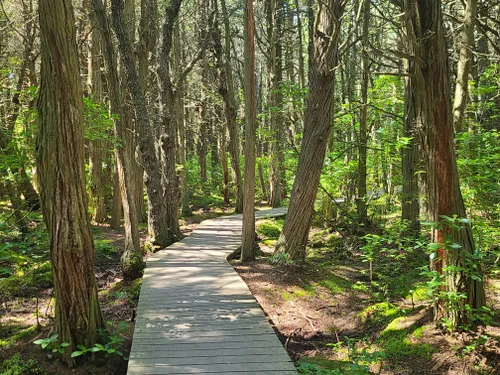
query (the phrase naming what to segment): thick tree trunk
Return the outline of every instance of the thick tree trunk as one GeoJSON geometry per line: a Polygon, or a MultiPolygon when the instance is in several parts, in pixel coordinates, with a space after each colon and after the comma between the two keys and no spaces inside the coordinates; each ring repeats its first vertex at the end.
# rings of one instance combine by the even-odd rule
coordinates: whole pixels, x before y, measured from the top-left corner
{"type": "Polygon", "coordinates": [[[415,58],[414,71],[410,72],[414,81],[417,116],[421,125],[421,143],[425,159],[430,217],[439,225],[433,231],[433,241],[439,245],[436,253],[435,268],[445,279],[444,292],[455,294],[462,294],[466,297],[447,300],[441,297],[437,304],[436,319],[445,318],[454,328],[470,323],[470,309],[478,309],[485,305],[485,297],[482,279],[481,265],[474,260],[475,248],[470,224],[464,224],[461,229],[451,228],[445,217],[466,219],[466,212],[460,189],[454,146],[453,115],[449,99],[451,93],[447,52],[442,15],[442,2],[434,0],[413,0],[405,10],[407,33],[415,58]]]}
{"type": "MultiPolygon", "coordinates": [[[[142,274],[143,266],[142,253],[140,247],[138,228],[138,219],[134,190],[135,186],[132,173],[130,171],[132,165],[135,161],[130,153],[126,152],[122,147],[115,147],[115,154],[116,172],[118,177],[119,187],[123,211],[125,235],[125,245],[121,260],[122,270],[125,279],[132,279],[139,278],[142,274]]],[[[111,112],[119,116],[114,118],[114,134],[122,143],[127,136],[127,130],[124,120],[124,108],[122,100],[115,54],[112,42],[110,27],[101,0],[93,0],[94,9],[99,26],[102,31],[103,53],[105,65],[108,77],[108,83],[110,95],[110,102],[111,112]]],[[[119,210],[117,203],[115,201],[114,207],[119,210]]],[[[116,226],[120,221],[112,223],[116,226]]],[[[119,218],[121,216],[115,216],[115,220],[119,218]]],[[[119,213],[115,211],[115,215],[119,213]]]]}
{"type": "Polygon", "coordinates": [[[255,143],[256,133],[255,88],[255,55],[254,32],[253,0],[245,0],[244,18],[245,36],[244,41],[245,83],[244,87],[245,91],[245,169],[243,201],[243,223],[242,234],[241,257],[241,261],[249,261],[255,259],[255,209],[254,205],[255,199],[255,143]]]}
{"type": "Polygon", "coordinates": [[[41,199],[44,218],[49,234],[49,238],[55,294],[55,329],[59,336],[58,341],[70,343],[63,355],[64,361],[71,365],[75,364],[71,354],[79,344],[91,347],[95,344],[98,329],[104,328],[104,321],[100,310],[94,273],[94,247],[87,207],[87,196],[85,188],[83,117],[83,106],[78,57],[75,33],[73,10],[69,0],[55,2],[48,0],[39,0],[39,9],[42,59],[41,72],[42,78],[38,108],[39,114],[39,135],[37,145],[37,165],[39,170],[41,199]]]}
{"type": "Polygon", "coordinates": [[[276,254],[288,254],[291,259],[301,261],[305,259],[305,249],[313,213],[315,200],[332,122],[332,105],[334,90],[335,67],[338,59],[338,42],[340,26],[345,2],[341,0],[329,0],[324,4],[320,4],[317,18],[313,32],[313,45],[310,51],[310,90],[307,108],[305,127],[300,156],[291,195],[287,218],[275,249],[276,254]]]}

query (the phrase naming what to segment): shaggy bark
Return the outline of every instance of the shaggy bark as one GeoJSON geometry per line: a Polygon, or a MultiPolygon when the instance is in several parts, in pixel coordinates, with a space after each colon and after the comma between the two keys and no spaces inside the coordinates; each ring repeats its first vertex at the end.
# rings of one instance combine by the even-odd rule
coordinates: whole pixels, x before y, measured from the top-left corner
{"type": "Polygon", "coordinates": [[[444,277],[443,291],[465,295],[465,299],[459,298],[453,303],[442,298],[438,301],[435,319],[445,318],[454,327],[469,323],[471,317],[466,305],[473,309],[478,309],[485,305],[485,297],[481,267],[474,258],[475,250],[474,242],[470,225],[466,224],[460,229],[454,229],[447,225],[445,217],[466,219],[466,212],[460,189],[455,153],[452,108],[449,100],[451,92],[447,51],[444,31],[441,1],[431,0],[415,0],[406,2],[405,19],[408,38],[415,61],[414,70],[409,72],[414,80],[414,91],[416,106],[416,113],[420,126],[421,144],[424,155],[430,218],[438,224],[433,231],[433,242],[439,244],[434,264],[436,271],[444,277]],[[459,246],[449,246],[454,243],[459,246]]]}
{"type": "Polygon", "coordinates": [[[39,120],[39,135],[37,145],[37,160],[43,215],[49,234],[49,238],[55,295],[55,329],[59,336],[58,341],[70,343],[63,355],[64,362],[74,366],[74,359],[70,356],[79,344],[91,347],[95,344],[98,330],[104,327],[104,323],[99,305],[94,272],[94,247],[87,207],[88,203],[85,187],[83,117],[83,106],[73,9],[69,0],[55,2],[48,0],[39,0],[39,14],[41,33],[41,54],[42,58],[40,95],[38,104],[39,120]]]}
{"type": "Polygon", "coordinates": [[[339,0],[329,0],[325,3],[320,3],[316,21],[311,35],[313,42],[310,48],[310,92],[308,101],[303,140],[295,180],[293,185],[287,217],[281,234],[275,249],[275,254],[288,254],[291,259],[301,261],[306,257],[305,248],[312,218],[314,205],[332,121],[332,105],[334,89],[335,68],[338,58],[338,42],[341,20],[345,5],[345,1],[339,0]]]}

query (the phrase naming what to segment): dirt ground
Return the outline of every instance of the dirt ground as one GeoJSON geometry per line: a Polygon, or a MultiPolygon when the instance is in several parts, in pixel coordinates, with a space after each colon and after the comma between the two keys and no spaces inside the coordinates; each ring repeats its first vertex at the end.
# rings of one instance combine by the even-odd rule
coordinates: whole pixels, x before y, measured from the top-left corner
{"type": "MultiPolygon", "coordinates": [[[[324,359],[335,361],[341,359],[345,361],[345,352],[334,351],[329,344],[346,342],[346,338],[374,343],[366,348],[385,349],[377,341],[384,333],[385,324],[368,323],[369,319],[364,312],[373,301],[367,293],[351,288],[358,282],[366,279],[359,268],[348,261],[339,262],[338,266],[327,271],[313,264],[303,266],[291,265],[278,267],[270,263],[268,258],[262,258],[252,262],[243,264],[236,262],[232,265],[247,284],[279,336],[292,359],[296,361],[309,357],[323,360],[313,361],[322,364],[324,359]],[[318,285],[318,281],[325,279],[325,273],[334,274],[339,291],[334,292],[329,288],[318,285]],[[314,293],[309,293],[307,288],[314,285],[314,293]]],[[[371,366],[372,373],[387,374],[433,374],[437,375],[474,374],[500,374],[500,328],[487,326],[485,330],[491,337],[486,344],[469,355],[461,355],[460,348],[475,339],[465,334],[453,336],[445,334],[433,324],[433,310],[426,301],[412,305],[410,300],[391,301],[406,314],[399,320],[396,328],[410,332],[424,326],[420,334],[414,337],[410,335],[408,345],[428,350],[429,355],[406,355],[402,353],[401,358],[384,360],[382,366],[371,366]]],[[[488,299],[497,301],[498,296],[491,293],[488,299]]],[[[262,244],[261,248],[270,255],[271,250],[262,244]]],[[[388,346],[387,350],[395,350],[388,346]]]]}

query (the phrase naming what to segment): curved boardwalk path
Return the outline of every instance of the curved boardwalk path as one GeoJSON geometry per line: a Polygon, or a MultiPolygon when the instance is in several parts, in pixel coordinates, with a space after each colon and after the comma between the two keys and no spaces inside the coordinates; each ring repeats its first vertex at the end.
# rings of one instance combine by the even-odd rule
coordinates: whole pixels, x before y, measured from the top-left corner
{"type": "MultiPolygon", "coordinates": [[[[128,368],[128,375],[143,374],[273,374],[278,375],[297,374],[295,367],[246,285],[225,259],[227,255],[238,247],[241,241],[241,214],[203,221],[191,235],[149,258],[145,272],[138,306],[136,323],[128,368]]],[[[286,212],[285,208],[256,212],[256,218],[281,216],[286,212]]]]}

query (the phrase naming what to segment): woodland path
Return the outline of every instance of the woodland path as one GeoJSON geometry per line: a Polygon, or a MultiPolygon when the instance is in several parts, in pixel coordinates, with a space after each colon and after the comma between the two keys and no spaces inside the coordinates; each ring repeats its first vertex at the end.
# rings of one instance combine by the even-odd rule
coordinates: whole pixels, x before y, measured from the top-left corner
{"type": "MultiPolygon", "coordinates": [[[[157,253],[148,260],[138,305],[136,322],[128,368],[128,375],[143,374],[264,374],[276,375],[298,374],[294,365],[247,286],[226,260],[226,256],[237,248],[241,242],[242,215],[232,215],[204,221],[186,238],[157,253]]],[[[256,211],[256,218],[284,216],[286,208],[256,211]]]]}

